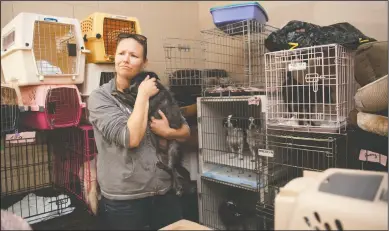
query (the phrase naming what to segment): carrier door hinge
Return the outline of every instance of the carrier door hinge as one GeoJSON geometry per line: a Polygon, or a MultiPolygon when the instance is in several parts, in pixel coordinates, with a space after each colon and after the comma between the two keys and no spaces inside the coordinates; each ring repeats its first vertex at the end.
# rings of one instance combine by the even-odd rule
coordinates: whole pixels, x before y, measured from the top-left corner
{"type": "Polygon", "coordinates": [[[200,191],[198,194],[198,199],[202,199],[202,193],[200,191]]]}
{"type": "Polygon", "coordinates": [[[197,117],[197,122],[200,123],[201,123],[201,117],[197,117]]]}

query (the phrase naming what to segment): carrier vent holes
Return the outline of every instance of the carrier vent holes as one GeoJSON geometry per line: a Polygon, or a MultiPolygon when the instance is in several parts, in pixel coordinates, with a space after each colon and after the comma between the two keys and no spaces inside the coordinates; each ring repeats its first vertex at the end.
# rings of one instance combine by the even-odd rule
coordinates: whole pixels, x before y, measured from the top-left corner
{"type": "Polygon", "coordinates": [[[326,221],[328,222],[323,221],[318,212],[314,212],[313,215],[314,218],[309,219],[306,215],[304,218],[303,217],[305,224],[306,222],[307,226],[312,228],[315,230],[327,230],[327,231],[331,230],[335,230],[342,231],[343,229],[343,227],[341,221],[337,219],[336,218],[332,225],[331,222],[326,221]]]}

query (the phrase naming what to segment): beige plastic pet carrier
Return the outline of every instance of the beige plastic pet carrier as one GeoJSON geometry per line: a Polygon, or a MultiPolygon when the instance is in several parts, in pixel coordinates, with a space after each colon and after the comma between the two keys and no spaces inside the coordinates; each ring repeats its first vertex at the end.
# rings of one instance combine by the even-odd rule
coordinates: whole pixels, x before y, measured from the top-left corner
{"type": "Polygon", "coordinates": [[[72,18],[60,17],[30,13],[20,13],[5,26],[1,32],[1,55],[2,69],[6,83],[15,82],[20,86],[48,84],[81,84],[84,80],[85,56],[86,50],[83,42],[79,20],[72,18]]]}
{"type": "Polygon", "coordinates": [[[114,15],[106,13],[95,12],[87,17],[87,18],[81,21],[81,27],[85,44],[87,48],[92,52],[87,55],[87,63],[113,63],[115,54],[117,40],[117,36],[121,33],[132,33],[141,34],[141,31],[138,19],[134,17],[122,16],[118,15],[114,15]]]}

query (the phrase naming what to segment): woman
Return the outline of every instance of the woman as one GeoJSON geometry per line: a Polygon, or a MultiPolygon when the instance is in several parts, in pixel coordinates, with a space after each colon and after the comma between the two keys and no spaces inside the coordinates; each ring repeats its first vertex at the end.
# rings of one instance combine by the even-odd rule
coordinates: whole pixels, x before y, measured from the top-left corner
{"type": "Polygon", "coordinates": [[[93,126],[98,153],[97,168],[97,179],[100,186],[102,197],[99,206],[99,212],[107,230],[118,229],[141,229],[150,228],[154,230],[161,228],[182,218],[179,199],[171,190],[171,182],[170,175],[155,166],[158,160],[155,148],[151,140],[152,133],[167,139],[175,139],[181,142],[185,141],[190,135],[190,130],[184,118],[184,125],[178,130],[170,128],[166,118],[161,111],[162,120],[153,119],[149,125],[148,118],[149,98],[158,93],[155,80],[148,77],[140,84],[135,104],[133,108],[128,107],[120,103],[112,94],[115,89],[121,91],[129,87],[132,78],[144,69],[147,63],[147,40],[143,35],[129,34],[120,34],[117,45],[115,59],[116,78],[92,92],[88,101],[89,119],[93,126]]]}

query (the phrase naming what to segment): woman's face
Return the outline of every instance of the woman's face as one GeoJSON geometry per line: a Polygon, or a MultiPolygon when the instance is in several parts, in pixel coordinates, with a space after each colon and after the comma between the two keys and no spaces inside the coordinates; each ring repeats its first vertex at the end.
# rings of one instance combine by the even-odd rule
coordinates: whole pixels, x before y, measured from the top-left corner
{"type": "Polygon", "coordinates": [[[116,50],[115,61],[115,68],[118,76],[126,78],[131,79],[139,73],[146,64],[147,60],[144,60],[143,53],[143,46],[134,39],[130,38],[122,39],[119,43],[116,50]]]}

